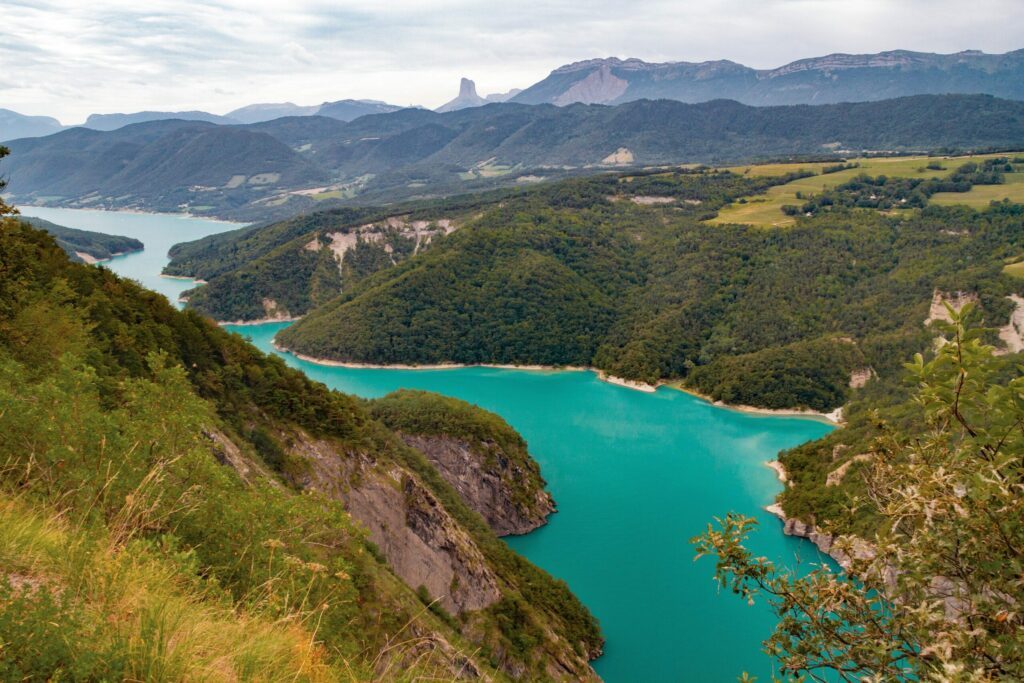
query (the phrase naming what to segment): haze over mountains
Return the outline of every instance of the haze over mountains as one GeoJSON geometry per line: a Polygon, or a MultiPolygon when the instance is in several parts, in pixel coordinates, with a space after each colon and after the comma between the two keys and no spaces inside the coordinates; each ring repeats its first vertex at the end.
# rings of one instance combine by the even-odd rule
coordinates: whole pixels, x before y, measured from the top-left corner
{"type": "MultiPolygon", "coordinates": [[[[920,94],[988,94],[1007,99],[1024,99],[1024,49],[997,55],[973,50],[944,54],[897,50],[863,55],[836,54],[800,60],[774,69],[756,69],[730,61],[648,63],[638,59],[603,58],[581,61],[557,68],[541,81],[524,89],[480,97],[472,80],[463,77],[458,96],[435,110],[442,113],[494,102],[511,101],[524,104],[619,104],[640,99],[668,99],[694,103],[726,98],[750,105],[817,104],[878,100],[920,94]]],[[[203,111],[93,114],[82,127],[108,131],[129,124],[171,118],[208,121],[221,124],[256,123],[286,116],[327,116],[347,122],[364,115],[393,112],[403,107],[374,100],[346,99],[306,107],[289,102],[246,105],[221,116],[203,111]]],[[[0,110],[0,141],[51,134],[63,128],[57,120],[47,117],[28,117],[9,110],[0,110]]]]}
{"type": "Polygon", "coordinates": [[[174,120],[199,121],[225,125],[249,124],[267,121],[287,116],[324,116],[343,121],[350,121],[362,116],[397,111],[403,107],[374,100],[345,99],[311,106],[300,106],[290,102],[257,104],[249,105],[232,111],[222,116],[203,111],[146,111],[130,113],[91,114],[84,123],[76,126],[64,126],[56,118],[40,116],[28,116],[6,109],[0,109],[0,141],[49,135],[70,128],[83,128],[102,131],[111,131],[130,125],[155,121],[174,120]]]}

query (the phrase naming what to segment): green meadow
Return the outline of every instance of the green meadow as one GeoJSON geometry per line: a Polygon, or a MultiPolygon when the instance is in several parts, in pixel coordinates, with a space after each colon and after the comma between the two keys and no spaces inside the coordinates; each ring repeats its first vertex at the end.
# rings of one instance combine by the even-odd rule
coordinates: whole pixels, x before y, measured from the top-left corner
{"type": "MultiPolygon", "coordinates": [[[[766,193],[742,199],[725,207],[709,222],[716,224],[746,224],[773,227],[792,225],[797,218],[783,214],[782,206],[802,203],[798,193],[805,197],[842,184],[862,174],[914,178],[940,178],[949,175],[959,166],[969,161],[977,161],[1002,155],[991,154],[965,157],[885,157],[853,159],[859,167],[822,175],[822,168],[837,163],[782,163],[728,167],[727,170],[746,176],[776,176],[803,170],[814,172],[814,176],[799,179],[786,184],[770,188],[766,193]],[[929,169],[928,165],[937,162],[942,169],[929,169]]],[[[993,199],[1009,198],[1015,201],[1024,201],[1024,173],[1008,174],[1006,185],[977,186],[967,193],[941,193],[934,196],[931,201],[942,204],[966,204],[976,207],[984,207],[993,199]]]]}

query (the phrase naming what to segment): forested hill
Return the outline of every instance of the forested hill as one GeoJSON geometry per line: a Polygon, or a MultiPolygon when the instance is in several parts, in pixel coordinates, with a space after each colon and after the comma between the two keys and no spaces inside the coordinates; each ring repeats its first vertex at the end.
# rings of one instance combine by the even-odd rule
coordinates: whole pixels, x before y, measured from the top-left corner
{"type": "Polygon", "coordinates": [[[144,246],[142,242],[133,238],[71,228],[63,226],[36,217],[19,217],[19,220],[48,233],[54,237],[57,243],[68,255],[73,262],[109,260],[112,256],[143,250],[144,246]]]}
{"type": "Polygon", "coordinates": [[[424,110],[406,110],[362,117],[348,123],[317,116],[291,117],[245,126],[219,126],[199,122],[163,121],[129,126],[110,132],[76,129],[45,137],[12,141],[9,191],[24,203],[38,201],[56,205],[161,210],[263,220],[339,203],[368,203],[444,195],[583,172],[609,165],[642,165],[690,162],[711,163],[849,151],[1007,148],[1019,146],[1024,138],[1024,103],[977,95],[943,95],[817,106],[752,107],[723,99],[694,105],[665,100],[640,100],[613,107],[577,104],[564,107],[499,103],[441,114],[424,110]]]}
{"type": "Polygon", "coordinates": [[[620,377],[651,382],[675,378],[719,400],[774,408],[801,407],[828,410],[845,403],[853,386],[875,375],[892,377],[905,358],[928,347],[931,335],[925,325],[935,293],[967,292],[978,299],[989,326],[1006,326],[1013,306],[1006,296],[1024,293],[1024,283],[1003,273],[1004,260],[1019,258],[1024,238],[1024,207],[1007,203],[984,211],[933,207],[892,212],[836,208],[780,229],[710,224],[703,220],[732,196],[751,191],[743,179],[728,173],[677,172],[571,181],[498,203],[427,251],[361,281],[278,335],[280,343],[296,352],[329,359],[375,363],[509,363],[595,366],[620,377]]]}
{"type": "Polygon", "coordinates": [[[219,321],[253,320],[302,316],[315,306],[326,302],[375,272],[393,266],[426,249],[471,219],[478,212],[518,193],[546,192],[544,186],[525,190],[503,190],[423,202],[409,202],[390,207],[340,208],[316,212],[263,226],[254,226],[175,245],[170,251],[171,259],[164,273],[204,280],[204,285],[185,293],[191,307],[219,321]]]}
{"type": "MultiPolygon", "coordinates": [[[[444,436],[450,402],[428,394],[373,403],[333,392],[195,314],[177,311],[164,297],[100,268],[71,263],[48,235],[11,218],[0,218],[0,522],[0,624],[3,637],[2,677],[14,680],[95,680],[202,679],[213,669],[224,679],[291,680],[298,671],[309,681],[415,679],[449,680],[465,675],[495,680],[594,680],[587,660],[599,654],[602,642],[597,623],[564,585],[511,552],[428,459],[373,416],[378,411],[405,431],[444,436]]],[[[508,495],[544,499],[543,482],[521,439],[498,417],[463,403],[454,407],[459,439],[471,428],[479,442],[507,445],[529,472],[508,495]]],[[[480,449],[480,471],[491,453],[480,449]]]]}

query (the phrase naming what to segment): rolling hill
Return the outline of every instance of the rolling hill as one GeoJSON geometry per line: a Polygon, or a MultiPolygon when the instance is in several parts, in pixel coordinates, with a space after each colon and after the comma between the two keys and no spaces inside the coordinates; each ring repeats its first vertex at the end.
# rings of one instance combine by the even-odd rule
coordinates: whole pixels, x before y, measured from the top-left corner
{"type": "Polygon", "coordinates": [[[50,137],[11,141],[10,191],[19,202],[168,211],[182,210],[247,220],[280,217],[340,203],[377,203],[450,194],[598,170],[612,166],[726,162],[767,158],[853,154],[866,151],[1015,148],[1024,143],[1024,104],[983,95],[924,95],[876,102],[811,106],[752,107],[723,99],[694,105],[668,100],[641,100],[612,107],[577,104],[563,107],[499,103],[442,113],[414,109],[364,116],[347,124],[324,117],[289,117],[247,126],[219,126],[197,122],[162,121],[136,125],[105,133],[75,128],[50,137]]]}
{"type": "MultiPolygon", "coordinates": [[[[964,207],[859,209],[842,205],[845,184],[833,189],[834,209],[798,219],[792,227],[776,228],[715,224],[706,220],[728,202],[757,195],[785,179],[694,171],[615,175],[566,181],[483,205],[456,231],[409,258],[353,282],[341,281],[341,293],[277,335],[279,343],[295,352],[328,360],[380,364],[490,363],[593,366],[617,376],[647,382],[678,381],[719,401],[772,408],[810,408],[827,412],[845,403],[859,376],[897,377],[904,359],[928,345],[929,306],[941,292],[972,292],[991,327],[1004,327],[1014,306],[1007,296],[1024,294],[1019,282],[1002,273],[1006,260],[1018,257],[1024,226],[1020,205],[1002,203],[978,213],[964,207]]],[[[302,248],[298,239],[267,256],[278,260],[302,248]]],[[[211,289],[223,304],[233,301],[211,289]]],[[[249,299],[259,301],[260,291],[250,291],[249,299]]]]}

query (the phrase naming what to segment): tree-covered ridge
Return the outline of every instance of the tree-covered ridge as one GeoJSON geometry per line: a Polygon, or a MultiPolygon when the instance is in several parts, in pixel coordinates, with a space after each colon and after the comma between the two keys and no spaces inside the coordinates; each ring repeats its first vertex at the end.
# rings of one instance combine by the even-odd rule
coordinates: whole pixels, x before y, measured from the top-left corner
{"type": "Polygon", "coordinates": [[[786,181],[696,171],[565,181],[522,196],[507,198],[425,253],[370,277],[278,335],[283,346],[314,357],[374,363],[506,363],[595,366],[614,375],[641,381],[679,380],[714,398],[769,407],[836,408],[849,398],[852,371],[882,375],[897,370],[904,357],[928,345],[924,323],[934,291],[978,293],[989,325],[1004,326],[1012,307],[1005,297],[1021,286],[1002,273],[1003,259],[1018,257],[1024,223],[1021,206],[1002,205],[983,212],[935,207],[894,215],[837,208],[782,230],[710,224],[701,220],[735,197],[762,191],[766,183],[786,181]]]}
{"type": "Polygon", "coordinates": [[[342,208],[322,211],[274,223],[252,226],[175,245],[170,252],[171,260],[164,272],[170,275],[193,277],[203,280],[205,285],[185,293],[192,307],[218,320],[255,320],[269,317],[266,302],[272,301],[282,316],[298,316],[329,300],[374,272],[394,265],[428,247],[481,209],[509,195],[507,190],[495,193],[407,203],[391,207],[342,208]]]}
{"type": "Polygon", "coordinates": [[[721,99],[695,104],[664,100],[639,100],[614,106],[572,104],[564,107],[498,103],[446,113],[410,109],[365,117],[346,123],[318,117],[292,117],[245,126],[220,126],[198,122],[153,121],[104,132],[73,128],[51,136],[13,141],[12,191],[21,202],[39,200],[58,205],[190,212],[240,220],[266,220],[341,204],[387,203],[414,198],[431,198],[593,172],[603,166],[696,163],[716,164],[829,153],[838,148],[845,154],[871,150],[908,151],[1012,149],[1024,138],[1024,104],[981,95],[922,95],[881,101],[804,106],[752,107],[721,99]]]}
{"type": "MultiPolygon", "coordinates": [[[[5,551],[0,558],[0,638],[5,678],[148,679],[160,670],[177,679],[208,675],[212,666],[226,678],[277,679],[286,671],[302,680],[412,680],[419,676],[449,677],[461,669],[498,677],[563,678],[589,675],[584,661],[600,651],[601,638],[595,621],[564,585],[512,553],[425,460],[370,414],[363,402],[324,387],[191,312],[177,312],[165,299],[103,269],[70,264],[49,236],[12,220],[4,220],[0,234],[0,427],[0,503],[5,551]],[[440,502],[444,516],[472,546],[499,589],[499,600],[479,610],[451,615],[398,580],[340,499],[326,491],[293,488],[316,463],[303,455],[302,444],[312,444],[368,477],[379,469],[401,473],[410,491],[440,502]]],[[[337,485],[359,488],[355,479],[337,485]]]]}
{"type": "Polygon", "coordinates": [[[94,261],[106,260],[116,255],[142,250],[144,246],[142,242],[133,238],[77,229],[58,225],[40,218],[30,217],[19,217],[20,220],[51,234],[72,261],[80,262],[84,260],[80,254],[84,254],[94,261]]]}

